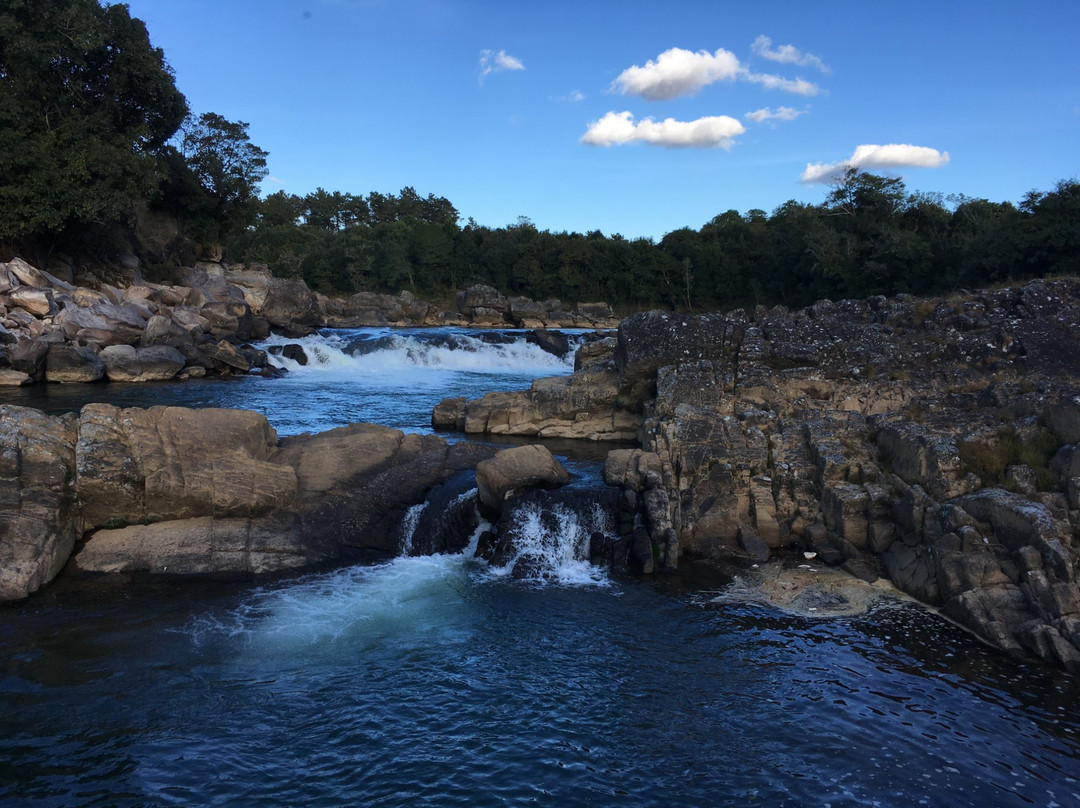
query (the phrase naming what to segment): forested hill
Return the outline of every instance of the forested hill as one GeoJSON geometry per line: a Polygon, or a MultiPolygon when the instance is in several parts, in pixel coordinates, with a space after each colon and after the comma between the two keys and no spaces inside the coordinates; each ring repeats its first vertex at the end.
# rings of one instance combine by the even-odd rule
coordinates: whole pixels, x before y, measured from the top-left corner
{"type": "Polygon", "coordinates": [[[525,216],[505,227],[489,227],[466,220],[449,200],[407,188],[396,194],[315,191],[301,198],[281,192],[259,197],[268,154],[249,140],[247,124],[212,112],[194,113],[177,87],[162,50],[152,47],[145,26],[122,4],[101,5],[97,0],[6,0],[0,6],[0,261],[20,254],[43,268],[74,267],[135,252],[151,276],[193,262],[200,248],[224,246],[227,261],[265,263],[278,275],[302,278],[321,293],[410,291],[429,299],[480,281],[511,295],[572,301],[605,300],[624,310],[658,306],[698,309],[727,308],[756,303],[800,306],[818,299],[904,292],[925,293],[1080,270],[1080,182],[1065,179],[1049,192],[1032,191],[1020,204],[909,192],[899,179],[852,171],[838,178],[821,204],[787,201],[772,211],[722,212],[699,229],[682,228],[656,241],[601,234],[539,231],[525,216]]]}

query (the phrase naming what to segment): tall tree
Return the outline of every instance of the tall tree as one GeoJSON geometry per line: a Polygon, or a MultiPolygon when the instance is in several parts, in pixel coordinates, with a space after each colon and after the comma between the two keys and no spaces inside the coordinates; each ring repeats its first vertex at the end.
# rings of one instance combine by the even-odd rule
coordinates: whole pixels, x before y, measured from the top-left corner
{"type": "Polygon", "coordinates": [[[266,164],[267,152],[251,143],[247,131],[248,123],[229,121],[217,113],[203,113],[197,120],[185,122],[180,149],[186,165],[206,193],[201,208],[198,235],[204,240],[216,240],[253,222],[257,212],[258,186],[267,173],[266,164]]]}
{"type": "Polygon", "coordinates": [[[184,119],[188,109],[160,50],[151,46],[144,23],[131,17],[125,4],[101,6],[96,0],[6,0],[0,7],[0,241],[46,251],[56,235],[84,226],[102,225],[130,219],[135,202],[150,193],[160,180],[155,156],[184,119]]]}

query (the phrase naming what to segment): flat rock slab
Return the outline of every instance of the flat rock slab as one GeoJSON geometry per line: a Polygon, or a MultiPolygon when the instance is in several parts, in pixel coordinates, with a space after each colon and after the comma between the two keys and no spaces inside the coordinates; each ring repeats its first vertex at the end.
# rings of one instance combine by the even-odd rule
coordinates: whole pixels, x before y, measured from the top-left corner
{"type": "Polygon", "coordinates": [[[910,600],[882,578],[870,584],[843,571],[809,563],[790,568],[777,561],[761,565],[742,572],[715,598],[715,602],[747,602],[767,604],[790,614],[806,617],[844,617],[863,614],[883,599],[910,600]]]}

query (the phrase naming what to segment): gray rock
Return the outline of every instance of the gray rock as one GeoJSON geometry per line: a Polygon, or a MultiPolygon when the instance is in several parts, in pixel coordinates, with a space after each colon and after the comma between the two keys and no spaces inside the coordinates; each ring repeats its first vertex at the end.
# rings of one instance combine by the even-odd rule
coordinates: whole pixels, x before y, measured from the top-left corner
{"type": "Polygon", "coordinates": [[[108,346],[102,350],[100,356],[105,365],[106,373],[110,381],[134,382],[157,381],[172,379],[182,370],[186,363],[185,357],[176,349],[168,345],[155,345],[137,348],[127,345],[108,346]]]}
{"type": "Polygon", "coordinates": [[[105,374],[105,364],[91,348],[74,346],[69,344],[54,344],[49,346],[47,351],[45,377],[48,382],[69,383],[89,383],[101,380],[105,374]]]}

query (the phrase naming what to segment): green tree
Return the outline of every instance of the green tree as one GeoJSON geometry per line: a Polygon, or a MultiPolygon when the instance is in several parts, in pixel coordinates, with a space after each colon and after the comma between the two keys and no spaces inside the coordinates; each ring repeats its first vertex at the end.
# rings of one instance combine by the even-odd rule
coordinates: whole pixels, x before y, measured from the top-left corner
{"type": "Polygon", "coordinates": [[[248,123],[229,121],[217,113],[209,112],[185,123],[180,148],[185,164],[205,192],[197,214],[197,236],[205,241],[218,240],[251,224],[257,213],[258,185],[267,174],[266,163],[267,152],[251,143],[247,131],[248,123]]]}
{"type": "Polygon", "coordinates": [[[131,17],[125,4],[101,6],[96,0],[6,0],[0,7],[0,241],[42,254],[72,232],[131,220],[136,202],[151,193],[160,181],[157,155],[186,116],[187,106],[160,49],[151,46],[144,23],[131,17]]]}

